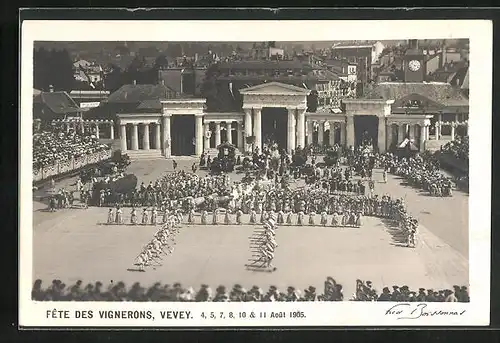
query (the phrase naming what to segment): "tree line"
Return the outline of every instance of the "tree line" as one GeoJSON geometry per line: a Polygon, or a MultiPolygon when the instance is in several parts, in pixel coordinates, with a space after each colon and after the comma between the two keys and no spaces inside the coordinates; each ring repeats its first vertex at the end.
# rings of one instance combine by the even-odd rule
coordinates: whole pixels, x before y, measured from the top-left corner
{"type": "Polygon", "coordinates": [[[94,84],[94,88],[91,87],[89,82],[83,82],[75,79],[75,71],[79,72],[74,68],[72,59],[69,53],[66,49],[46,49],[42,47],[34,50],[34,82],[33,87],[42,91],[49,91],[51,86],[56,91],[62,91],[99,89],[110,91],[111,93],[117,90],[125,84],[131,84],[134,80],[141,84],[154,84],[158,83],[159,69],[168,66],[168,59],[163,55],[158,56],[152,66],[147,66],[146,59],[139,56],[135,57],[127,67],[123,69],[113,63],[108,66],[103,66],[101,68],[111,70],[104,75],[103,81],[94,84]]]}

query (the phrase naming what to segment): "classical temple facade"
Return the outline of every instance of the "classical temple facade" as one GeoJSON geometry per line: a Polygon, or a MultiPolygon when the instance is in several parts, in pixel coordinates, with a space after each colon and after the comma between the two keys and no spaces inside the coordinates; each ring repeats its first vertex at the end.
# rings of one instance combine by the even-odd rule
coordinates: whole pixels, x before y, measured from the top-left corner
{"type": "Polygon", "coordinates": [[[449,84],[421,83],[417,86],[409,83],[379,84],[363,99],[344,99],[341,111],[307,113],[307,100],[310,90],[292,85],[278,82],[269,82],[239,90],[243,97],[242,111],[236,112],[206,112],[204,98],[177,98],[161,100],[161,111],[148,113],[117,113],[121,151],[154,151],[165,157],[189,155],[200,155],[224,142],[232,143],[242,152],[250,152],[271,142],[276,142],[283,148],[289,151],[312,144],[325,145],[340,144],[348,147],[362,144],[367,136],[377,151],[384,152],[409,141],[422,152],[429,146],[429,142],[453,139],[457,130],[466,135],[468,122],[468,100],[457,93],[449,84]],[[433,90],[426,94],[422,89],[433,90]]]}

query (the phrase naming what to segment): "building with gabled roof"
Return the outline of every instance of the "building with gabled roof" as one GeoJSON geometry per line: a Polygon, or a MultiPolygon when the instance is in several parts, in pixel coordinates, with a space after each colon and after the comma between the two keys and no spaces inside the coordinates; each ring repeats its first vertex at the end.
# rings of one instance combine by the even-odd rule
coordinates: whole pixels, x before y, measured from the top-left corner
{"type": "Polygon", "coordinates": [[[66,91],[54,91],[44,92],[34,89],[33,100],[33,118],[44,120],[63,119],[70,117],[80,116],[85,110],[81,109],[75,101],[70,96],[66,91]]]}

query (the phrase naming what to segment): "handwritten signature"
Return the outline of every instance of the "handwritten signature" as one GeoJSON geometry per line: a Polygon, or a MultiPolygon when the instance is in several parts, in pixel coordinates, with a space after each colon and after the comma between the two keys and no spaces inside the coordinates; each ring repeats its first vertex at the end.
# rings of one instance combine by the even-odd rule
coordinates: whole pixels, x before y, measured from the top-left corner
{"type": "Polygon", "coordinates": [[[454,310],[428,309],[428,305],[425,303],[401,303],[395,305],[388,309],[385,313],[386,316],[396,316],[396,319],[417,319],[421,317],[450,316],[462,316],[467,310],[454,310]]]}

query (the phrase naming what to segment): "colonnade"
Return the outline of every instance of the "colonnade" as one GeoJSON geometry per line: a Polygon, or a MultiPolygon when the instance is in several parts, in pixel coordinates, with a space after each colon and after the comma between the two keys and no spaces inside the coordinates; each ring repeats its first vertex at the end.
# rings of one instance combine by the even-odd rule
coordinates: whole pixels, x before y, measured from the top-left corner
{"type": "Polygon", "coordinates": [[[53,120],[51,124],[62,126],[64,130],[68,133],[72,129],[78,132],[79,131],[83,133],[87,128],[91,133],[95,134],[97,139],[100,139],[101,128],[109,128],[109,134],[107,138],[114,140],[115,136],[114,131],[114,120],[96,120],[88,119],[90,120],[82,119],[60,119],[58,120],[53,120]]]}
{"type": "Polygon", "coordinates": [[[434,125],[435,127],[435,132],[434,139],[439,141],[442,137],[442,128],[446,127],[450,127],[450,138],[451,140],[455,140],[456,133],[456,129],[461,126],[465,126],[465,134],[468,135],[469,129],[468,120],[461,122],[456,121],[454,122],[448,122],[436,121],[434,125]]]}
{"type": "Polygon", "coordinates": [[[131,135],[130,146],[128,146],[127,132],[127,123],[120,123],[120,143],[122,151],[132,150],[134,151],[139,150],[162,149],[161,123],[138,122],[128,123],[131,127],[131,135]],[[139,144],[139,129],[142,134],[142,141],[141,147],[139,144]],[[151,142],[151,136],[153,132],[153,142],[151,142]]]}
{"type": "MultiPolygon", "coordinates": [[[[262,108],[244,108],[244,116],[236,115],[227,119],[205,113],[195,116],[194,153],[198,156],[208,149],[215,148],[222,143],[227,142],[233,144],[242,151],[251,152],[254,146],[262,150],[262,108]],[[246,137],[254,136],[254,144],[248,144],[246,137]]],[[[326,115],[306,114],[305,108],[287,108],[287,128],[283,127],[287,132],[287,147],[289,151],[315,143],[319,145],[324,145],[325,133],[329,128],[329,144],[336,143],[347,147],[355,145],[355,134],[354,115],[342,115],[338,114],[326,115]],[[314,131],[318,132],[318,142],[313,142],[314,131]]],[[[170,157],[172,153],[171,148],[171,115],[164,115],[160,117],[123,118],[120,123],[121,151],[159,149],[165,157],[170,157]],[[127,140],[127,134],[132,136],[127,140]]],[[[379,151],[384,152],[392,145],[401,143],[405,138],[409,138],[423,151],[425,147],[425,141],[430,139],[430,119],[412,118],[393,118],[381,116],[378,121],[378,139],[377,146],[379,151]]],[[[455,122],[447,123],[439,121],[436,124],[436,140],[441,136],[441,128],[448,124],[451,128],[451,138],[454,139],[456,128],[461,125],[468,125],[467,122],[461,123],[455,122]]],[[[110,136],[114,138],[113,123],[96,121],[91,123],[95,128],[105,124],[110,126],[110,136]]]]}
{"type": "MultiPolygon", "coordinates": [[[[161,149],[164,157],[171,157],[172,153],[171,146],[172,129],[171,116],[162,116],[160,120],[154,120],[150,122],[137,120],[130,122],[124,121],[120,123],[120,142],[122,151],[132,150],[133,151],[140,150],[161,149]],[[142,134],[142,144],[139,144],[139,130],[142,134]],[[130,134],[127,129],[127,125],[131,126],[130,134]],[[128,134],[131,135],[129,144],[128,134]]],[[[193,142],[195,149],[195,155],[199,156],[206,150],[211,148],[210,141],[213,132],[215,136],[215,142],[213,149],[223,142],[227,142],[238,146],[244,142],[244,135],[243,128],[240,122],[236,120],[232,121],[225,121],[204,119],[202,115],[195,115],[195,132],[193,142]],[[231,133],[234,129],[238,132],[235,141],[231,133]],[[226,133],[222,138],[221,131],[225,131],[226,133]]]]}
{"type": "Polygon", "coordinates": [[[429,130],[430,126],[429,122],[406,123],[398,122],[388,122],[386,130],[387,134],[386,138],[387,140],[386,144],[388,149],[392,144],[398,144],[407,138],[411,141],[413,141],[416,146],[418,146],[420,151],[424,151],[425,147],[425,141],[429,140],[430,134],[429,130]]]}
{"type": "Polygon", "coordinates": [[[306,121],[307,133],[307,137],[306,144],[309,145],[314,143],[313,138],[313,134],[316,130],[318,133],[318,139],[316,143],[319,145],[323,145],[324,143],[325,132],[329,130],[329,142],[331,146],[335,143],[342,145],[346,144],[346,123],[345,119],[325,120],[315,120],[311,119],[306,121]],[[336,142],[336,132],[340,131],[340,139],[336,142]],[[326,129],[327,122],[329,127],[326,129]]]}
{"type": "Polygon", "coordinates": [[[204,128],[204,139],[203,146],[205,150],[212,148],[215,148],[221,144],[226,142],[234,145],[239,148],[244,148],[245,140],[245,132],[241,121],[235,120],[219,121],[221,120],[213,120],[206,118],[203,124],[204,128]],[[214,144],[211,144],[211,137],[215,135],[214,144]],[[233,131],[237,132],[235,139],[233,139],[233,131]],[[226,133],[223,135],[220,133],[224,131],[226,133]]]}

